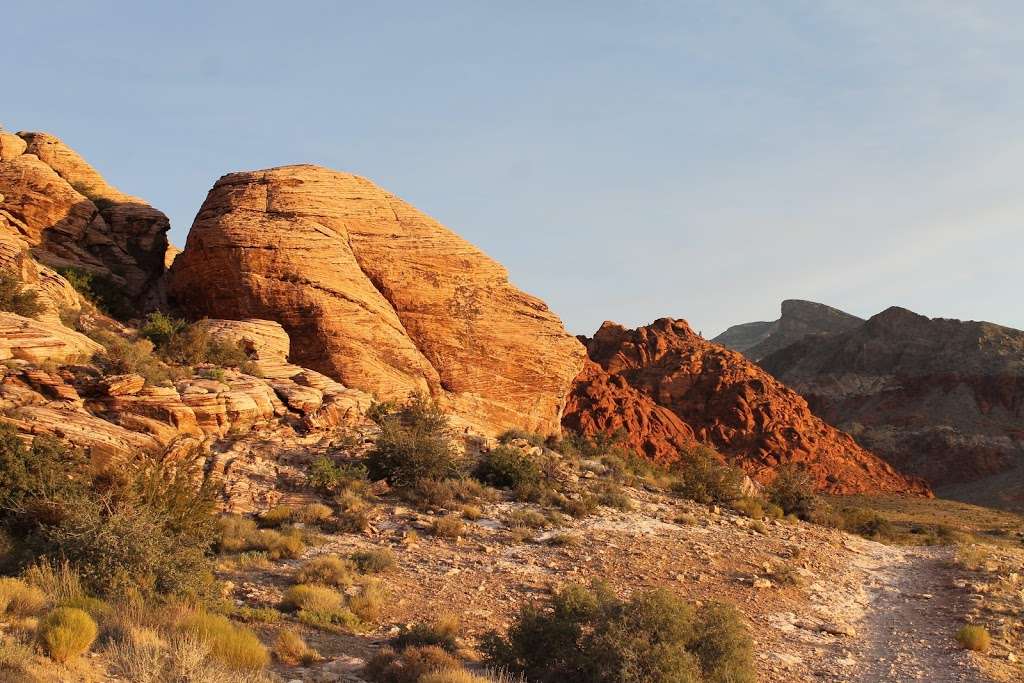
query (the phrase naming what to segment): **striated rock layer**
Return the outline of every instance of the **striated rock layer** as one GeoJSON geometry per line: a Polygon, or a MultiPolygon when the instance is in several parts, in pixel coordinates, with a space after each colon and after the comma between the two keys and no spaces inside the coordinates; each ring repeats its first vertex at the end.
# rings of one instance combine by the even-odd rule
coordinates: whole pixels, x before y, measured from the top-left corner
{"type": "Polygon", "coordinates": [[[107,279],[137,305],[151,304],[164,269],[169,224],[166,216],[140,199],[126,194],[113,187],[74,151],[57,138],[45,133],[22,132],[15,135],[0,131],[0,232],[20,237],[31,247],[34,256],[47,265],[54,267],[72,266],[88,270],[107,279]]]}
{"type": "Polygon", "coordinates": [[[590,358],[609,376],[603,379],[593,368],[576,382],[565,424],[580,425],[588,432],[604,431],[598,421],[589,417],[594,405],[619,405],[617,411],[628,430],[628,415],[641,412],[658,418],[641,421],[647,433],[633,441],[643,441],[642,451],[657,459],[677,458],[674,446],[687,428],[696,440],[710,444],[762,483],[771,480],[778,465],[799,462],[807,467],[821,490],[844,494],[867,492],[908,492],[924,494],[929,490],[922,482],[901,475],[893,467],[859,446],[851,437],[827,424],[813,414],[803,398],[741,355],[703,339],[683,321],[661,319],[648,326],[632,330],[606,322],[586,344],[590,358]],[[667,421],[647,405],[618,399],[628,387],[678,417],[679,423],[667,421]],[[602,386],[616,387],[599,400],[592,395],[602,386]]]}
{"type": "Polygon", "coordinates": [[[806,396],[816,413],[854,435],[857,440],[904,471],[926,478],[941,494],[983,504],[1024,508],[1024,332],[990,323],[928,318],[895,306],[875,316],[852,331],[822,339],[806,339],[762,359],[762,366],[806,396]]]}
{"type": "Polygon", "coordinates": [[[781,305],[781,317],[773,322],[754,322],[732,326],[711,341],[742,353],[752,360],[757,361],[791,344],[813,335],[825,335],[838,334],[854,329],[864,323],[862,319],[826,305],[805,300],[784,300],[781,305]]]}
{"type": "Polygon", "coordinates": [[[183,252],[176,258],[169,277],[169,296],[191,317],[258,318],[279,322],[292,338],[292,361],[383,399],[400,399],[412,392],[425,392],[473,426],[491,434],[513,426],[544,433],[557,432],[570,384],[583,366],[584,350],[540,300],[513,288],[503,267],[434,220],[364,178],[306,165],[226,175],[214,185],[196,218],[183,252]]]}

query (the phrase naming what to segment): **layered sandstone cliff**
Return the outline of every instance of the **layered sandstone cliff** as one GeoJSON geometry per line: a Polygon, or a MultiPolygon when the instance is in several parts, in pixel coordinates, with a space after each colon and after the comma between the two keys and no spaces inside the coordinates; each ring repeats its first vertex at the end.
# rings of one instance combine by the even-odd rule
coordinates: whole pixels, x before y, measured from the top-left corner
{"type": "Polygon", "coordinates": [[[21,237],[39,261],[52,267],[70,266],[85,269],[107,280],[137,306],[146,306],[158,298],[158,283],[163,273],[169,224],[166,216],[140,199],[126,194],[112,186],[74,151],[57,138],[45,133],[10,133],[0,130],[0,233],[21,237]]]}
{"type": "MultiPolygon", "coordinates": [[[[769,481],[780,464],[799,463],[807,467],[821,490],[837,493],[883,492],[928,492],[923,483],[906,477],[858,445],[850,436],[832,427],[813,414],[803,398],[738,353],[712,343],[695,334],[684,321],[662,319],[633,331],[607,322],[586,344],[589,356],[608,377],[595,379],[596,369],[577,382],[565,423],[582,426],[589,432],[605,431],[587,417],[592,405],[617,405],[611,392],[602,400],[591,396],[602,385],[631,389],[674,415],[680,422],[646,419],[645,449],[661,460],[674,458],[673,442],[686,429],[699,441],[710,444],[758,480],[769,481]]],[[[617,410],[622,415],[639,411],[632,405],[617,410]]]]}
{"type": "Polygon", "coordinates": [[[817,414],[853,434],[857,440],[904,471],[926,478],[942,494],[981,503],[1024,508],[1024,332],[986,322],[932,319],[895,306],[877,315],[852,331],[822,339],[806,339],[764,358],[761,365],[805,396],[817,414]]]}
{"type": "Polygon", "coordinates": [[[305,165],[226,175],[214,185],[195,220],[186,245],[170,271],[169,290],[172,299],[192,317],[260,318],[279,322],[292,338],[292,360],[383,399],[402,399],[412,392],[422,392],[485,433],[516,427],[544,433],[557,432],[570,384],[582,368],[585,352],[542,301],[511,286],[504,268],[437,222],[364,178],[305,165]]]}

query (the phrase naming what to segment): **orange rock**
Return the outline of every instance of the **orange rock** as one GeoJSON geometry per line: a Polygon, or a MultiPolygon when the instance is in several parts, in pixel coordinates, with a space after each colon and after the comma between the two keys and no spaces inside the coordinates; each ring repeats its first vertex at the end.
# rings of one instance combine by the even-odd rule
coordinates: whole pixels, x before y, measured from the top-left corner
{"type": "MultiPolygon", "coordinates": [[[[586,344],[591,359],[613,378],[636,390],[676,415],[701,442],[709,443],[760,482],[770,481],[779,465],[794,462],[807,466],[819,489],[835,493],[888,492],[929,493],[922,481],[901,475],[887,463],[857,445],[852,438],[813,415],[804,399],[740,354],[702,339],[683,321],[661,319],[648,326],[631,330],[606,322],[586,344]]],[[[633,443],[652,444],[639,450],[656,459],[674,458],[674,444],[667,437],[680,434],[678,425],[646,420],[640,436],[632,436],[633,443]]],[[[590,433],[601,431],[600,421],[587,415],[603,402],[588,396],[594,391],[594,371],[579,377],[570,403],[578,409],[567,416],[590,433]]],[[[620,413],[641,410],[632,406],[618,409],[620,413]]],[[[612,386],[612,378],[601,382],[612,386]]]]}
{"type": "Polygon", "coordinates": [[[492,433],[515,427],[546,433],[557,432],[569,386],[582,367],[585,352],[541,301],[510,286],[505,269],[440,224],[363,178],[312,166],[295,166],[227,175],[214,185],[196,219],[183,252],[176,259],[169,278],[169,295],[193,317],[258,318],[278,321],[292,338],[292,362],[321,372],[349,387],[372,393],[382,399],[402,399],[415,390],[424,392],[480,430],[492,433]]]}

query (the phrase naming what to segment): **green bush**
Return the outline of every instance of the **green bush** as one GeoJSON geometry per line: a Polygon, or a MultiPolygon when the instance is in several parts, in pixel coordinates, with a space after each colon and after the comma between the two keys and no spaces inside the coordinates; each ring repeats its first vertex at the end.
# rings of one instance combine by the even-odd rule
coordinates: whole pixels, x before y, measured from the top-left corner
{"type": "Polygon", "coordinates": [[[367,459],[367,466],[370,477],[375,480],[386,479],[391,485],[401,488],[410,488],[425,480],[438,480],[460,476],[460,462],[454,449],[447,418],[428,398],[414,395],[399,411],[380,418],[381,433],[367,459]]]}
{"type": "Polygon", "coordinates": [[[94,304],[104,313],[118,320],[127,320],[135,314],[135,308],[125,293],[124,287],[119,284],[109,277],[80,268],[72,267],[58,268],[59,274],[63,276],[72,286],[78,292],[94,304]]]}
{"type": "Polygon", "coordinates": [[[45,310],[37,292],[32,290],[26,290],[19,279],[9,272],[0,272],[0,310],[14,313],[26,317],[35,318],[45,310]]]}
{"type": "Polygon", "coordinates": [[[512,488],[539,484],[543,477],[543,472],[536,460],[517,448],[510,446],[500,446],[482,456],[475,470],[474,475],[480,481],[490,485],[502,488],[512,488]]]}
{"type": "Polygon", "coordinates": [[[39,623],[38,634],[40,641],[51,658],[59,662],[64,663],[86,652],[98,636],[98,628],[94,620],[83,610],[67,607],[61,607],[50,612],[39,623]]]}
{"type": "Polygon", "coordinates": [[[441,648],[434,646],[423,646],[421,647],[409,647],[398,653],[390,647],[383,648],[369,660],[362,674],[373,683],[419,683],[423,677],[439,671],[462,668],[453,656],[441,648]]]}
{"type": "Polygon", "coordinates": [[[682,461],[675,466],[674,471],[678,478],[672,486],[672,490],[684,497],[705,504],[723,504],[732,502],[742,497],[743,472],[721,462],[720,457],[715,451],[705,446],[698,446],[683,455],[682,461]]]}
{"type": "Polygon", "coordinates": [[[775,479],[769,484],[765,491],[765,496],[767,500],[781,508],[786,515],[793,514],[805,520],[810,518],[814,510],[816,499],[813,479],[807,470],[798,467],[792,464],[787,464],[777,469],[775,479]]]}
{"type": "Polygon", "coordinates": [[[570,585],[554,594],[547,605],[529,605],[522,608],[505,638],[493,632],[485,638],[483,648],[491,662],[523,673],[529,680],[541,683],[699,683],[706,681],[721,683],[752,683],[754,679],[752,642],[735,608],[714,604],[695,609],[667,591],[659,590],[637,594],[627,601],[618,600],[606,587],[598,585],[591,589],[570,585]]]}
{"type": "Polygon", "coordinates": [[[154,354],[154,346],[148,339],[131,340],[109,332],[100,332],[93,335],[105,350],[96,356],[95,360],[105,374],[123,374],[130,373],[142,375],[148,385],[161,385],[172,378],[172,370],[154,354]]]}
{"type": "Polygon", "coordinates": [[[144,322],[140,327],[138,331],[139,336],[149,340],[158,349],[165,348],[175,336],[183,332],[188,325],[184,320],[174,318],[160,311],[156,311],[149,314],[144,322]]]}
{"type": "Polygon", "coordinates": [[[508,444],[512,441],[517,440],[523,440],[536,447],[545,447],[547,439],[539,434],[534,433],[519,429],[508,429],[497,437],[500,444],[508,444]]]}
{"type": "Polygon", "coordinates": [[[314,487],[330,493],[347,488],[357,481],[367,481],[367,468],[360,463],[340,463],[328,456],[319,456],[311,465],[307,474],[309,484],[314,487]]]}

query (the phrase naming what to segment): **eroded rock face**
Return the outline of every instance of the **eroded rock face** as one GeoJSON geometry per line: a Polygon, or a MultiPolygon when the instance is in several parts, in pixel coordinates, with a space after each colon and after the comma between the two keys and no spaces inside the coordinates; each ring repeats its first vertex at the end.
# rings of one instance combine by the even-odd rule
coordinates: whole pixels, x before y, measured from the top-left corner
{"type": "Polygon", "coordinates": [[[826,305],[805,300],[784,300],[781,305],[781,317],[773,322],[754,322],[732,326],[711,341],[742,353],[752,360],[757,361],[791,344],[813,335],[824,335],[839,334],[854,329],[864,323],[862,319],[826,305]]]}
{"type": "Polygon", "coordinates": [[[860,442],[904,471],[926,478],[942,495],[984,504],[1024,508],[1024,376],[1024,332],[986,322],[932,319],[895,306],[877,315],[854,330],[827,338],[801,341],[761,360],[765,368],[805,396],[816,413],[854,435],[860,442]]]}
{"type": "Polygon", "coordinates": [[[503,267],[437,222],[363,178],[313,166],[294,166],[223,176],[211,190],[169,275],[169,295],[193,317],[268,319],[280,323],[291,337],[291,360],[382,399],[402,399],[413,391],[423,392],[482,431],[493,433],[513,426],[543,433],[557,433],[569,385],[582,368],[585,352],[541,301],[512,287],[503,267]]]}
{"type": "MultiPolygon", "coordinates": [[[[699,442],[709,443],[760,482],[770,481],[779,465],[794,462],[806,465],[820,489],[835,493],[892,492],[927,493],[925,484],[899,474],[893,467],[862,448],[848,435],[832,427],[813,414],[803,398],[738,353],[704,340],[683,321],[663,319],[631,331],[613,323],[605,323],[586,344],[590,357],[601,369],[670,411],[688,427],[699,442]]],[[[594,384],[584,378],[573,392],[586,394],[594,384]]],[[[670,452],[661,457],[674,457],[670,452]]]]}
{"type": "Polygon", "coordinates": [[[15,234],[25,240],[39,260],[53,267],[72,266],[87,269],[108,279],[137,304],[144,305],[163,273],[169,224],[165,215],[139,199],[123,193],[110,185],[74,151],[54,136],[43,133],[20,133],[16,135],[0,132],[0,224],[8,234],[15,234]]]}

